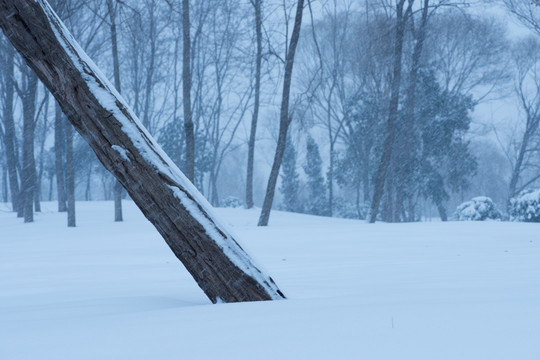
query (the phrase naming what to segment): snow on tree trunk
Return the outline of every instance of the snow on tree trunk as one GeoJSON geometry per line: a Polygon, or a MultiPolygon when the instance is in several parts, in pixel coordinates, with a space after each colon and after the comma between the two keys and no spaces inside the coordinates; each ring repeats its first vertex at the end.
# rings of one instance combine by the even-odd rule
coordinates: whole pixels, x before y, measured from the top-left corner
{"type": "Polygon", "coordinates": [[[0,26],[8,38],[55,97],[70,121],[92,148],[101,162],[120,182],[145,215],[158,230],[174,253],[183,263],[212,302],[230,302],[280,299],[284,297],[271,278],[263,274],[223,226],[219,224],[210,211],[211,207],[157,144],[106,78],[86,55],[45,0],[0,0],[0,26]]]}

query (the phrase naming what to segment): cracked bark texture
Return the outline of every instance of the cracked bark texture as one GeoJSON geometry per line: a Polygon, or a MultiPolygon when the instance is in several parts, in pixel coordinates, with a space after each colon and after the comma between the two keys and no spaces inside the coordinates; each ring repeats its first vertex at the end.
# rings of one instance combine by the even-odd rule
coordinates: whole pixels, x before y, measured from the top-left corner
{"type": "Polygon", "coordinates": [[[211,207],[159,147],[115,90],[78,46],[45,0],[0,0],[0,26],[7,37],[55,97],[69,120],[75,128],[90,145],[103,165],[117,178],[143,213],[161,234],[173,252],[184,265],[212,302],[228,302],[270,300],[285,298],[271,278],[261,272],[225,228],[218,224],[210,211],[211,207]]]}

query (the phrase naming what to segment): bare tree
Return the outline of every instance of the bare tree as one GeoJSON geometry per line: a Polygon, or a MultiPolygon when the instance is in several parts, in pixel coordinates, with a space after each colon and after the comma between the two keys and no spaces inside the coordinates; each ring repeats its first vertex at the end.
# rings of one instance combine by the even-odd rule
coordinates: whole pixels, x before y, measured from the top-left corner
{"type": "Polygon", "coordinates": [[[267,226],[269,221],[270,213],[273,202],[279,172],[285,149],[288,129],[292,120],[292,116],[289,112],[289,100],[291,86],[292,74],[296,50],[299,40],[304,4],[304,0],[298,0],[293,30],[287,52],[285,62],[285,68],[283,84],[283,89],[280,116],[279,134],[273,163],[268,181],[265,198],[258,223],[259,226],[267,226]]]}
{"type": "Polygon", "coordinates": [[[14,58],[14,48],[9,44],[2,42],[3,53],[0,56],[2,63],[2,72],[0,72],[3,85],[3,103],[2,113],[4,132],[3,141],[4,139],[4,148],[8,173],[12,207],[12,211],[19,211],[21,207],[22,202],[20,198],[19,178],[17,169],[16,140],[14,116],[13,112],[15,91],[14,80],[14,69],[15,65],[14,58]]]}
{"type": "Polygon", "coordinates": [[[208,97],[207,110],[202,122],[209,158],[208,175],[208,195],[212,204],[219,206],[218,180],[224,158],[234,144],[235,135],[249,108],[253,92],[251,77],[253,69],[249,61],[246,65],[244,56],[237,49],[241,48],[243,42],[248,43],[250,39],[245,39],[241,36],[246,33],[241,15],[242,8],[234,1],[222,1],[219,5],[213,6],[208,16],[207,26],[205,39],[207,56],[209,60],[207,71],[213,81],[206,85],[208,97]],[[245,77],[247,86],[237,86],[245,77]]]}
{"type": "Polygon", "coordinates": [[[24,218],[24,223],[33,222],[34,218],[34,199],[37,183],[35,158],[34,151],[35,129],[36,102],[38,83],[38,78],[25,64],[21,64],[22,80],[21,86],[16,85],[17,91],[22,101],[23,115],[23,127],[22,166],[21,195],[24,218]]]}
{"type": "Polygon", "coordinates": [[[57,191],[58,211],[63,212],[67,211],[67,205],[66,203],[67,199],[65,183],[65,166],[64,168],[65,160],[65,123],[62,111],[59,105],[56,102],[55,109],[55,124],[54,128],[55,148],[55,158],[56,180],[57,191]]]}
{"type": "Polygon", "coordinates": [[[46,151],[45,150],[45,146],[48,136],[50,124],[48,115],[50,94],[43,86],[42,88],[44,89],[42,98],[39,104],[36,116],[36,143],[38,150],[37,154],[38,158],[36,165],[36,190],[34,193],[34,206],[36,212],[41,212],[41,202],[44,167],[46,151]]]}
{"type": "Polygon", "coordinates": [[[183,40],[183,73],[182,77],[183,81],[183,100],[184,122],[184,127],[186,147],[185,169],[186,175],[190,181],[194,181],[195,175],[195,137],[192,113],[191,92],[191,57],[190,53],[191,49],[190,23],[189,0],[182,0],[182,18],[183,40]]]}
{"type": "Polygon", "coordinates": [[[76,227],[75,191],[75,172],[74,155],[73,138],[74,140],[73,128],[71,124],[66,124],[65,128],[66,148],[66,183],[67,205],[67,227],[76,227]]]}
{"type": "Polygon", "coordinates": [[[538,157],[540,154],[538,131],[540,124],[540,42],[534,38],[528,38],[515,46],[513,50],[514,62],[516,68],[515,89],[516,96],[525,119],[524,123],[523,134],[516,145],[517,151],[515,158],[512,162],[512,172],[509,184],[509,198],[514,197],[533,183],[540,178],[540,171],[538,171],[538,157]],[[536,163],[536,170],[525,179],[523,178],[527,171],[534,167],[534,163],[536,163]]]}
{"type": "MultiPolygon", "coordinates": [[[[350,86],[346,86],[348,73],[350,54],[350,44],[351,20],[353,16],[352,3],[335,1],[323,7],[324,19],[313,24],[311,40],[306,38],[301,54],[300,70],[302,74],[300,78],[305,81],[310,78],[312,73],[320,73],[319,83],[313,87],[314,92],[308,96],[312,101],[307,101],[310,113],[316,124],[323,127],[327,135],[329,164],[327,174],[328,198],[328,215],[332,216],[334,210],[337,146],[344,127],[344,115],[346,104],[350,99],[352,90],[350,86]]],[[[307,89],[311,86],[309,79],[306,87],[307,89]]]]}
{"type": "Polygon", "coordinates": [[[508,45],[503,24],[493,18],[479,18],[457,9],[450,8],[445,11],[430,15],[431,19],[428,25],[424,51],[435,69],[436,75],[443,88],[450,94],[456,94],[475,95],[475,104],[487,99],[497,87],[510,80],[508,69],[508,61],[505,55],[508,45]]]}
{"type": "Polygon", "coordinates": [[[376,220],[387,176],[388,171],[392,157],[392,150],[394,145],[395,137],[396,123],[398,114],[399,96],[401,84],[402,52],[405,33],[405,27],[414,1],[410,1],[407,9],[404,8],[405,0],[399,0],[396,5],[396,18],[392,77],[391,88],[391,92],[388,117],[385,133],[385,139],[381,157],[376,175],[372,202],[371,204],[370,223],[374,223],[376,220]]]}
{"type": "Polygon", "coordinates": [[[255,18],[255,28],[257,49],[256,53],[255,88],[253,114],[252,116],[248,146],[247,176],[246,177],[246,206],[248,209],[252,208],[254,204],[253,199],[253,182],[254,160],[256,133],[259,113],[260,101],[261,79],[262,47],[262,0],[250,0],[254,8],[255,18]]]}
{"type": "MultiPolygon", "coordinates": [[[[107,0],[107,5],[110,22],[110,31],[112,50],[114,81],[116,90],[121,94],[121,89],[120,70],[118,50],[117,30],[116,21],[116,7],[112,0],[107,0]]],[[[115,214],[114,218],[117,223],[123,221],[122,206],[122,193],[123,189],[122,186],[117,179],[114,184],[114,210],[115,214]]],[[[148,112],[147,108],[145,106],[145,114],[148,112]]],[[[149,94],[147,94],[147,101],[148,103],[149,94]]]]}
{"type": "MultiPolygon", "coordinates": [[[[414,29],[414,18],[411,18],[414,45],[408,79],[408,85],[406,91],[406,98],[404,106],[404,114],[403,119],[405,132],[397,140],[397,145],[400,150],[397,156],[397,177],[396,202],[393,217],[393,221],[398,221],[401,215],[405,200],[408,200],[408,221],[414,221],[414,207],[413,203],[414,189],[414,180],[410,174],[414,174],[415,156],[420,141],[416,138],[415,129],[415,121],[416,91],[420,66],[421,57],[423,50],[429,11],[429,0],[424,0],[421,9],[421,16],[418,26],[414,29]]],[[[446,221],[446,217],[441,220],[446,221]]]]}
{"type": "Polygon", "coordinates": [[[1,185],[0,189],[2,202],[7,203],[9,199],[8,180],[6,160],[4,154],[4,132],[0,123],[0,139],[3,141],[0,141],[0,158],[2,169],[2,173],[0,179],[0,185],[1,185]]]}
{"type": "Polygon", "coordinates": [[[515,15],[519,21],[532,31],[540,35],[540,13],[539,9],[540,3],[538,0],[527,1],[519,0],[503,0],[503,2],[511,13],[515,15]]]}

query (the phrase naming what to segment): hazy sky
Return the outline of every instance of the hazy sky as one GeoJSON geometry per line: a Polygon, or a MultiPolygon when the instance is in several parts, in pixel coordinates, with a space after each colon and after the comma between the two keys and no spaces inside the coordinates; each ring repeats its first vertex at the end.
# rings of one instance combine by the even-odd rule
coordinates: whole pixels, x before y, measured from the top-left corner
{"type": "MultiPolygon", "coordinates": [[[[510,87],[509,94],[494,94],[494,96],[499,95],[499,99],[487,101],[477,106],[473,115],[473,120],[477,129],[484,128],[485,131],[492,125],[496,127],[499,134],[503,136],[514,128],[519,121],[519,112],[510,87]]],[[[506,25],[508,37],[512,40],[532,35],[532,32],[523,25],[511,14],[507,10],[501,2],[494,0],[490,2],[480,3],[470,6],[469,11],[480,16],[486,16],[495,17],[499,19],[506,25]]],[[[492,131],[488,136],[495,141],[495,136],[492,131]]]]}

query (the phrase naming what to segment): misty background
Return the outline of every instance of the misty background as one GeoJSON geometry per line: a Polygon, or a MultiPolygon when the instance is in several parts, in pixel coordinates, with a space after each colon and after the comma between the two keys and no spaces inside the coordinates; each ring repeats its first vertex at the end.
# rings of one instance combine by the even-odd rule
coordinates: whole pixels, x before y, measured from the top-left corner
{"type": "MultiPolygon", "coordinates": [[[[377,219],[394,222],[452,218],[458,205],[480,195],[491,198],[501,213],[507,212],[511,199],[539,186],[540,173],[540,39],[540,8],[531,1],[457,1],[324,0],[305,2],[301,32],[292,71],[288,134],[272,208],[316,215],[368,219],[377,183],[381,184],[381,196],[377,219]],[[378,174],[386,148],[391,149],[382,183],[378,174]],[[387,143],[393,100],[396,105],[392,142],[387,143]],[[398,57],[396,51],[397,41],[402,45],[398,57]]],[[[194,184],[214,206],[246,206],[249,143],[255,110],[257,61],[257,23],[260,27],[260,83],[253,169],[253,199],[256,207],[262,205],[278,139],[280,111],[285,63],[294,23],[297,2],[288,0],[214,1],[190,1],[190,37],[191,107],[195,139],[194,184]],[[261,18],[258,23],[254,11],[260,5],[261,18]]],[[[177,165],[184,171],[186,159],[183,101],[183,29],[181,1],[168,0],[54,0],[50,3],[84,49],[117,87],[143,123],[177,165]]],[[[77,200],[113,200],[116,180],[102,167],[85,141],[75,133],[70,157],[71,127],[49,93],[2,35],[0,42],[0,170],[0,201],[13,203],[13,209],[22,216],[23,193],[31,193],[33,211],[40,211],[40,201],[59,201],[59,210],[64,211],[67,195],[66,177],[71,166],[74,171],[74,195],[77,200]]]]}

